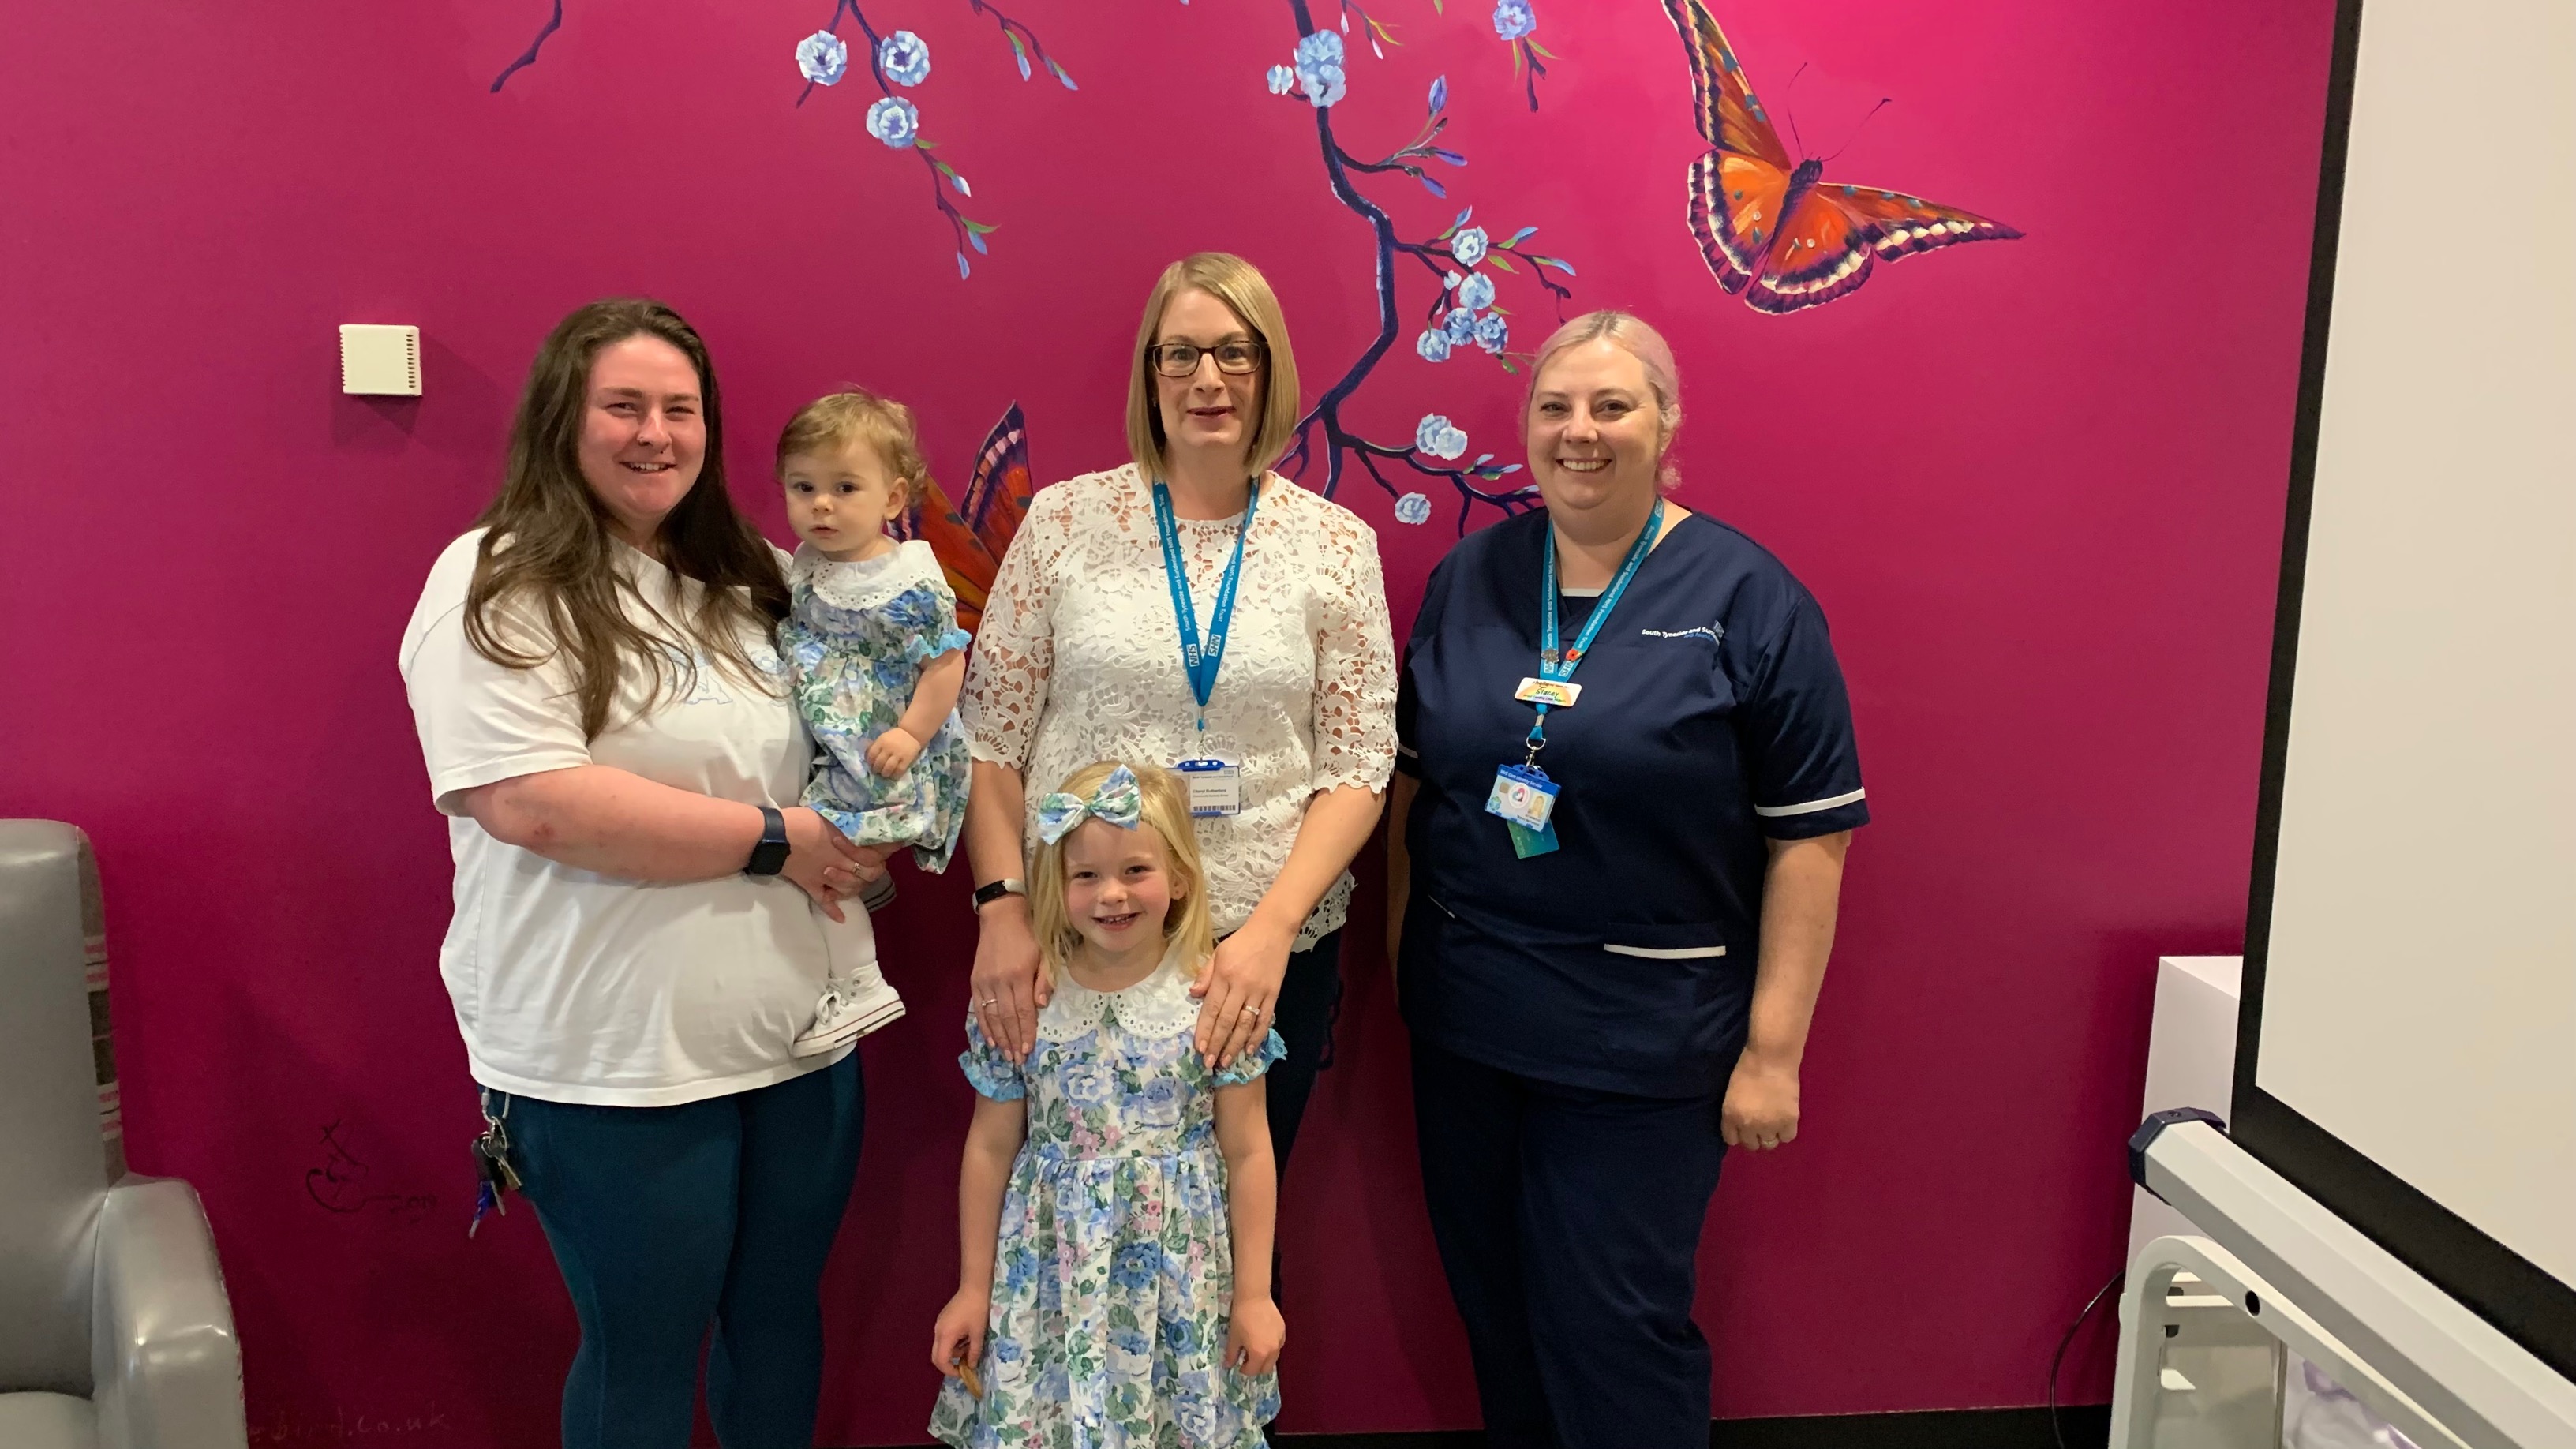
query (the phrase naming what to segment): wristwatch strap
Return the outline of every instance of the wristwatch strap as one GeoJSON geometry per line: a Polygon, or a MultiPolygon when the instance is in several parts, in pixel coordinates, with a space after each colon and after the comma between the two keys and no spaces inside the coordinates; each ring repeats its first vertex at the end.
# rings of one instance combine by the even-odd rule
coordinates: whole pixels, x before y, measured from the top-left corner
{"type": "Polygon", "coordinates": [[[743,869],[746,875],[765,877],[778,875],[788,859],[790,848],[782,812],[774,806],[761,805],[763,832],[743,869]]]}
{"type": "Polygon", "coordinates": [[[1024,881],[1014,878],[1004,878],[977,887],[971,898],[972,909],[979,914],[982,907],[1006,895],[1026,895],[1026,886],[1024,881]]]}

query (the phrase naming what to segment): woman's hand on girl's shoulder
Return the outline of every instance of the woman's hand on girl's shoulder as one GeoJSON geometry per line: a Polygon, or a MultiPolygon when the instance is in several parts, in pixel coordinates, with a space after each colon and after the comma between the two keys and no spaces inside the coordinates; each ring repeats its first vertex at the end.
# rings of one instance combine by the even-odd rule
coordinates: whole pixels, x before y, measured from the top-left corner
{"type": "Polygon", "coordinates": [[[1257,1377],[1274,1369],[1284,1348],[1285,1332],[1284,1318],[1271,1296],[1264,1294],[1254,1298],[1237,1298],[1231,1308],[1227,1340],[1222,1361],[1225,1366],[1247,1377],[1257,1377]]]}
{"type": "Polygon", "coordinates": [[[1296,935],[1270,929],[1257,917],[1219,944],[1210,964],[1188,990],[1203,1001],[1192,1044],[1213,1071],[1221,1071],[1264,1040],[1275,1019],[1277,1000],[1296,935]]]}
{"type": "Polygon", "coordinates": [[[1005,895],[978,910],[979,929],[970,982],[972,1011],[987,1040],[1015,1064],[1024,1064],[1034,1048],[1037,1014],[1050,995],[1039,972],[1039,947],[1031,928],[1026,897],[1005,895]]]}

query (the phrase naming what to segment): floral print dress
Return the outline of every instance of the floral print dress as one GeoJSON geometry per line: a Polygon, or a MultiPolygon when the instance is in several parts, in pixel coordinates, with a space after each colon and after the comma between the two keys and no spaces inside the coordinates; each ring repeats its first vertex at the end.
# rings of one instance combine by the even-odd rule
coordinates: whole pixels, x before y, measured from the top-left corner
{"type": "Polygon", "coordinates": [[[1225,1169],[1214,1126],[1215,1090],[1255,1079],[1285,1052],[1277,1032],[1222,1073],[1212,1073],[1191,1046],[1199,1004],[1186,994],[1196,966],[1174,952],[1145,981],[1105,994],[1063,979],[1039,1019],[1037,1047],[1023,1067],[990,1046],[970,1017],[961,1065],[975,1090],[988,1098],[1027,1100],[1027,1137],[1013,1165],[1003,1203],[980,1402],[954,1377],[945,1382],[929,1427],[937,1440],[966,1449],[1256,1449],[1280,1405],[1275,1372],[1250,1379],[1222,1366],[1234,1281],[1225,1169]]]}
{"type": "Polygon", "coordinates": [[[957,622],[955,599],[927,542],[908,539],[886,556],[838,564],[801,545],[789,568],[792,610],[780,627],[780,641],[793,675],[795,701],[821,751],[803,801],[861,845],[914,845],[917,864],[933,872],[945,870],[963,823],[971,765],[962,725],[953,710],[905,773],[888,780],[866,765],[866,748],[883,731],[895,725],[909,706],[926,664],[971,642],[957,622]]]}

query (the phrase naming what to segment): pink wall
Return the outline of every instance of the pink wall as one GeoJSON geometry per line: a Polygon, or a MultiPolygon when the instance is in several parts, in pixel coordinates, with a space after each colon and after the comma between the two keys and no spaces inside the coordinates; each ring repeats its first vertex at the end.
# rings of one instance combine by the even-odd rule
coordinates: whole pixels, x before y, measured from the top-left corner
{"type": "MultiPolygon", "coordinates": [[[[392,658],[426,564],[492,491],[511,396],[539,336],[569,306],[604,293],[655,292],[703,328],[724,371],[743,497],[784,538],[764,455],[792,406],[847,378],[918,404],[931,457],[952,476],[1008,402],[1025,406],[1044,479],[1116,462],[1124,353],[1153,270],[1185,249],[1240,249],[1278,282],[1313,398],[1376,333],[1368,233],[1325,189],[1311,107],[1262,86],[1298,33],[1284,4],[1019,0],[1025,19],[1082,88],[1019,81],[991,14],[933,0],[874,0],[869,19],[927,39],[936,69],[911,97],[995,232],[965,281],[921,163],[866,136],[864,72],[798,106],[791,50],[826,4],[576,0],[537,64],[488,91],[543,17],[544,2],[334,5],[253,0],[221,8],[33,7],[0,49],[0,390],[16,422],[0,553],[0,814],[63,817],[95,834],[106,874],[132,1159],[197,1183],[214,1217],[245,1342],[256,1443],[546,1444],[572,1320],[532,1221],[517,1214],[466,1243],[468,1083],[434,962],[448,874],[392,658]],[[421,324],[429,395],[401,403],[336,394],[335,323],[421,324]]],[[[1654,0],[1537,0],[1548,69],[1532,113],[1482,0],[1383,0],[1401,46],[1353,52],[1335,130],[1366,159],[1411,139],[1435,74],[1451,87],[1447,202],[1400,176],[1365,179],[1408,240],[1434,236],[1459,206],[1573,264],[1576,305],[1631,305],[1674,335],[1688,389],[1684,498],[1768,542],[1827,602],[1854,690],[1876,814],[1858,846],[1795,1151],[1731,1166],[1701,1258],[1723,1415],[2033,1403],[2056,1332],[2118,1260],[2154,956],[2238,946],[2330,5],[1735,0],[1718,11],[1756,78],[1829,149],[1880,94],[1895,97],[1829,172],[1985,211],[2029,238],[1907,261],[1819,312],[1767,319],[1716,289],[1682,224],[1682,175],[1697,151],[1679,42],[1654,0]]],[[[1351,999],[1286,1204],[1289,1428],[1395,1430],[1472,1423],[1472,1393],[1417,1198],[1400,1029],[1376,949],[1373,881],[1350,958],[1351,999]]],[[[828,1442],[919,1441],[932,1387],[921,1344],[948,1283],[966,920],[956,877],[912,880],[880,930],[916,1015],[867,1049],[876,1105],[858,1193],[833,1270],[828,1442]]],[[[1516,385],[1473,349],[1437,367],[1411,354],[1429,274],[1405,264],[1403,335],[1345,413],[1358,431],[1399,444],[1434,410],[1510,462],[1516,385]]],[[[1363,477],[1339,495],[1379,527],[1402,629],[1455,513],[1409,528],[1363,477]]],[[[1550,315],[1524,270],[1498,279],[1526,347],[1550,315]]],[[[2074,1392],[2108,1387],[2098,1353],[2074,1392]]]]}

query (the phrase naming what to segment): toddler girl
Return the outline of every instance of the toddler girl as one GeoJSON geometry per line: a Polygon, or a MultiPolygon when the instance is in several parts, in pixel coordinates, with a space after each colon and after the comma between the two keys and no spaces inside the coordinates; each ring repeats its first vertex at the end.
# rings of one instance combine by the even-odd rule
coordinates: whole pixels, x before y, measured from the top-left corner
{"type": "MultiPolygon", "coordinates": [[[[892,539],[885,528],[917,500],[929,480],[908,408],[854,387],[825,397],[796,413],[781,436],[776,459],[791,524],[802,541],[789,570],[793,607],[780,632],[798,706],[820,751],[804,801],[860,845],[911,845],[922,869],[944,871],[962,823],[971,765],[954,707],[963,679],[968,635],[957,626],[955,599],[927,542],[892,539]]],[[[864,911],[850,911],[847,923],[827,925],[832,969],[814,1020],[791,1047],[798,1057],[828,1052],[901,1016],[904,1004],[877,970],[872,929],[864,911]]]]}
{"type": "Polygon", "coordinates": [[[966,1449],[1008,1446],[1257,1449],[1279,1405],[1275,1369],[1285,1326],[1269,1292],[1276,1186],[1260,1074],[1286,1051],[1277,1033],[1218,1073],[1192,1049],[1198,1002],[1188,994],[1214,948],[1186,787],[1168,771],[1104,762],[1085,767],[1039,804],[1039,848],[1030,872],[1031,908],[1052,997],[1040,1013],[1035,1052],[1016,1066],[968,1023],[963,1069],[978,1095],[961,1171],[961,1287],[936,1320],[932,1359],[947,1376],[929,1428],[940,1441],[966,1449]]]}

